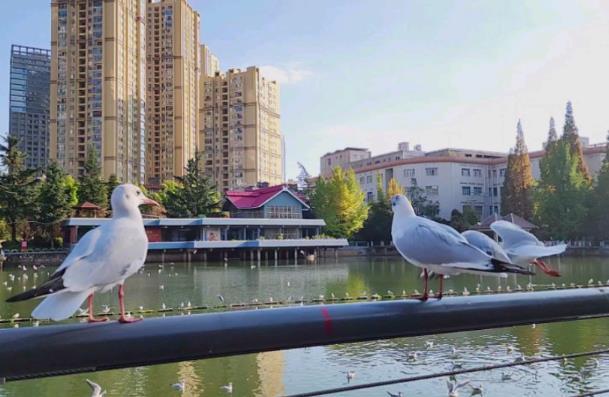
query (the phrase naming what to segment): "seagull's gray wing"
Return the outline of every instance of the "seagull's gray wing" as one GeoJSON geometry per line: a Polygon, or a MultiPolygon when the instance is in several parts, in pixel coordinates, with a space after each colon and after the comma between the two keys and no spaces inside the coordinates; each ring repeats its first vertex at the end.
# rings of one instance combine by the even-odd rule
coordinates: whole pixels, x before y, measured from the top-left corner
{"type": "MultiPolygon", "coordinates": [[[[426,219],[419,217],[411,221],[412,223],[405,228],[403,233],[395,241],[396,247],[406,258],[424,265],[450,265],[467,264],[467,267],[477,268],[483,264],[490,264],[490,256],[468,243],[466,239],[453,229],[426,219]]],[[[483,266],[485,270],[489,266],[483,266]]]]}
{"type": "Polygon", "coordinates": [[[88,379],[86,379],[87,384],[89,385],[92,391],[92,396],[100,396],[102,392],[102,390],[101,386],[94,382],[88,379]]]}
{"type": "Polygon", "coordinates": [[[485,234],[478,231],[473,230],[469,230],[462,233],[468,242],[492,257],[503,262],[507,263],[511,263],[511,261],[506,253],[502,247],[494,240],[485,234]]]}
{"type": "Polygon", "coordinates": [[[506,252],[511,255],[518,257],[541,258],[549,256],[557,255],[563,253],[566,249],[566,244],[561,244],[550,246],[528,244],[524,244],[507,248],[506,252]]]}
{"type": "Polygon", "coordinates": [[[490,226],[490,228],[501,237],[504,249],[519,245],[536,245],[543,246],[543,244],[532,234],[526,231],[513,223],[502,220],[494,221],[490,226]]]}
{"type": "Polygon", "coordinates": [[[59,273],[64,269],[70,266],[75,262],[84,257],[88,256],[92,252],[94,248],[96,243],[102,235],[102,231],[103,225],[87,232],[79,241],[76,246],[72,249],[70,253],[64,260],[54,273],[59,273]]]}

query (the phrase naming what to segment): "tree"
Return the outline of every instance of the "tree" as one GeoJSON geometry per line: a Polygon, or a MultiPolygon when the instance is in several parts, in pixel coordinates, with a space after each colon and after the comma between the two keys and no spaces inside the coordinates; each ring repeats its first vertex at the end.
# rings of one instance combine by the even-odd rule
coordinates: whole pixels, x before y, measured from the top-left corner
{"type": "Polygon", "coordinates": [[[438,220],[439,208],[439,203],[429,200],[423,189],[416,185],[413,185],[407,189],[406,194],[410,201],[417,215],[425,217],[434,220],[438,220]]]}
{"type": "Polygon", "coordinates": [[[555,127],[555,122],[553,117],[551,117],[549,123],[548,139],[547,140],[546,146],[551,145],[557,141],[558,140],[557,133],[555,127]]]}
{"type": "Polygon", "coordinates": [[[565,123],[563,129],[562,139],[568,142],[571,154],[574,160],[577,164],[577,171],[590,183],[592,180],[587,166],[584,161],[583,148],[579,138],[578,129],[575,124],[573,113],[572,105],[570,101],[568,101],[566,106],[565,119],[565,123]]]}
{"type": "Polygon", "coordinates": [[[78,204],[77,185],[75,180],[61,169],[56,162],[52,161],[49,165],[45,173],[45,178],[40,187],[37,199],[39,204],[37,220],[43,232],[52,239],[59,233],[59,222],[70,215],[73,207],[78,204]]]}
{"type": "Polygon", "coordinates": [[[176,181],[168,181],[164,183],[162,188],[158,195],[159,199],[166,209],[168,216],[173,217],[200,217],[219,212],[220,206],[220,194],[207,176],[205,176],[200,160],[201,154],[197,153],[194,158],[189,160],[185,169],[185,175],[182,177],[175,177],[176,181]]]}
{"type": "Polygon", "coordinates": [[[533,213],[533,192],[535,183],[533,178],[531,164],[524,138],[521,122],[519,120],[517,124],[517,130],[516,145],[508,156],[506,173],[502,191],[502,197],[501,206],[503,215],[513,213],[527,219],[532,219],[533,213]]]}
{"type": "Polygon", "coordinates": [[[0,177],[0,217],[6,221],[11,230],[11,239],[16,242],[17,236],[17,226],[20,221],[33,217],[36,213],[36,177],[37,169],[25,169],[25,155],[17,148],[18,140],[10,135],[3,140],[5,140],[5,144],[0,144],[0,162],[6,171],[0,177]]]}
{"type": "Polygon", "coordinates": [[[368,216],[361,230],[357,234],[357,239],[368,241],[381,241],[385,242],[391,240],[391,225],[393,216],[390,204],[390,196],[384,194],[382,186],[382,178],[379,173],[377,176],[377,199],[369,205],[368,216]]]}
{"type": "Polygon", "coordinates": [[[368,215],[368,207],[365,202],[364,195],[357,182],[354,171],[351,169],[345,172],[341,167],[334,167],[331,177],[319,179],[311,196],[311,202],[316,216],[324,219],[326,223],[325,232],[330,235],[336,237],[344,237],[348,238],[361,229],[368,215]]]}
{"type": "Polygon", "coordinates": [[[544,156],[540,162],[541,177],[538,188],[535,194],[535,215],[537,223],[544,228],[548,236],[557,239],[574,239],[582,236],[583,225],[587,215],[587,204],[586,199],[590,190],[590,183],[579,167],[577,157],[571,150],[571,144],[567,139],[561,138],[547,148],[544,156]]]}
{"type": "Polygon", "coordinates": [[[111,209],[111,196],[114,190],[117,186],[121,184],[120,180],[119,180],[115,174],[111,174],[108,179],[106,183],[107,198],[107,202],[110,209],[111,209]]]}
{"type": "Polygon", "coordinates": [[[587,224],[591,225],[591,230],[594,237],[600,240],[609,240],[609,211],[607,211],[607,204],[609,201],[609,131],[607,137],[607,143],[605,155],[602,165],[597,177],[596,184],[593,189],[590,202],[589,220],[587,224]]]}
{"type": "Polygon", "coordinates": [[[99,164],[99,155],[93,144],[88,147],[85,163],[83,168],[83,172],[79,177],[78,199],[80,203],[87,201],[104,208],[108,208],[108,197],[107,186],[101,175],[101,168],[99,164]]]}

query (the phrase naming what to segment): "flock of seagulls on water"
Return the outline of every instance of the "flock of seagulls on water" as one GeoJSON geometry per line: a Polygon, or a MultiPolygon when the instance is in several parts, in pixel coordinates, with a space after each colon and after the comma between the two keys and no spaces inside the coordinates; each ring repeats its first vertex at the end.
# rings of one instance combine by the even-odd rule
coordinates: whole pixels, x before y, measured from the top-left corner
{"type": "MultiPolygon", "coordinates": [[[[111,220],[85,234],[59,267],[41,284],[9,298],[7,302],[15,302],[34,298],[44,298],[31,314],[34,319],[49,319],[57,321],[68,318],[78,311],[81,316],[86,315],[89,322],[107,321],[107,317],[95,317],[93,311],[93,294],[107,292],[118,286],[120,323],[131,323],[141,319],[130,316],[125,310],[124,299],[124,283],[127,278],[139,271],[145,261],[148,243],[139,208],[140,205],[159,205],[145,196],[139,188],[130,184],[118,185],[112,193],[111,202],[113,211],[111,220]],[[87,309],[80,309],[83,301],[87,301],[87,309]]],[[[557,277],[559,273],[547,265],[541,258],[562,253],[566,249],[564,245],[546,246],[535,237],[512,223],[500,220],[493,223],[490,228],[501,238],[501,245],[481,232],[469,231],[460,234],[451,227],[416,215],[410,202],[404,195],[398,195],[391,199],[393,217],[391,233],[394,246],[407,261],[421,268],[424,285],[420,300],[424,301],[434,294],[428,284],[429,277],[439,278],[439,288],[435,298],[442,299],[444,277],[466,273],[485,276],[506,277],[508,273],[532,275],[529,265],[534,265],[548,276],[557,277]]],[[[483,385],[471,385],[469,380],[458,382],[453,379],[447,381],[448,397],[457,397],[462,389],[469,386],[472,395],[483,395],[483,385]]],[[[105,393],[99,385],[87,379],[93,396],[102,397],[105,393]]],[[[183,379],[170,386],[182,394],[188,386],[183,379]]],[[[417,361],[420,353],[413,351],[407,353],[407,361],[417,361]]],[[[346,377],[348,384],[356,377],[355,371],[346,371],[346,377]]],[[[224,392],[233,394],[233,382],[221,387],[224,392]]],[[[108,314],[112,309],[107,305],[102,305],[102,314],[108,314]]],[[[424,347],[429,350],[434,347],[433,341],[427,341],[424,347]]],[[[511,374],[504,372],[501,380],[511,380],[511,374]]],[[[404,394],[387,391],[388,396],[398,397],[404,394]]],[[[188,308],[193,305],[189,302],[180,304],[180,308],[188,308]]],[[[225,298],[221,295],[217,295],[218,300],[224,304],[225,298]]],[[[465,287],[462,294],[466,296],[471,293],[465,287]]],[[[33,265],[34,277],[38,277],[37,268],[33,265]]],[[[26,281],[29,276],[24,273],[20,277],[26,281]]],[[[5,286],[9,292],[13,289],[5,282],[5,286]]],[[[9,278],[13,281],[15,276],[11,274],[9,278]]],[[[524,355],[516,359],[525,360],[524,355]]],[[[161,283],[159,290],[165,289],[161,283]]],[[[476,292],[481,292],[478,284],[476,292]]]]}

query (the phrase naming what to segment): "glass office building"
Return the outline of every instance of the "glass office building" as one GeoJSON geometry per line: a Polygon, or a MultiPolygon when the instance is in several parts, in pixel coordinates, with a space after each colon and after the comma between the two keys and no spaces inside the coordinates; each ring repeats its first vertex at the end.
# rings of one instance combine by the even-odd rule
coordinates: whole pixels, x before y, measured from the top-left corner
{"type": "Polygon", "coordinates": [[[26,155],[26,167],[31,168],[45,167],[48,161],[49,133],[49,100],[50,78],[50,65],[51,61],[50,50],[17,45],[11,45],[10,74],[9,123],[9,134],[19,140],[18,146],[26,155]]]}

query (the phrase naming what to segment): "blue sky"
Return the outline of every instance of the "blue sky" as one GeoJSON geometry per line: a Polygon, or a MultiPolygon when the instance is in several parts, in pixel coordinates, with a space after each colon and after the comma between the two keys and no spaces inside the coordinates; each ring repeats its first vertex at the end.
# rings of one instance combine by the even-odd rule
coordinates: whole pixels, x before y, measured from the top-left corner
{"type": "MultiPolygon", "coordinates": [[[[549,117],[554,116],[561,129],[566,101],[572,99],[577,124],[581,135],[590,137],[592,142],[604,141],[609,122],[609,3],[601,1],[538,1],[534,2],[486,1],[311,0],[304,2],[293,0],[230,1],[226,0],[190,0],[201,15],[201,38],[219,57],[223,68],[257,65],[281,82],[282,130],[286,138],[288,178],[297,175],[296,161],[300,161],[313,173],[318,172],[320,155],[345,146],[364,146],[376,153],[395,149],[399,141],[421,143],[425,151],[450,146],[507,151],[514,141],[516,121],[521,117],[529,150],[539,149],[546,135],[549,117]]],[[[0,121],[4,131],[8,127],[7,106],[9,52],[11,43],[49,47],[50,29],[50,0],[0,1],[0,49],[6,56],[0,56],[0,121]]]]}

